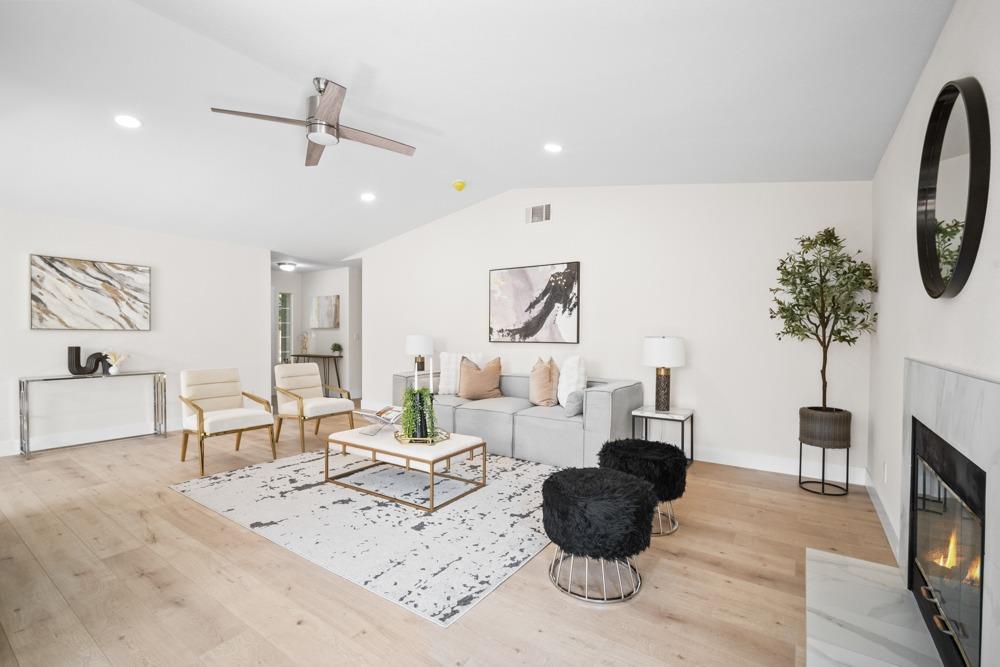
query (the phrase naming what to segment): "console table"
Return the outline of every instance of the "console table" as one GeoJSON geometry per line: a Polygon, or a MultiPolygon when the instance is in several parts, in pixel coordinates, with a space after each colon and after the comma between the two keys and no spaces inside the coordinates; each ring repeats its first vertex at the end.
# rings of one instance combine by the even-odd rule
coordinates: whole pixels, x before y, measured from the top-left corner
{"type": "Polygon", "coordinates": [[[635,438],[636,432],[636,418],[643,421],[642,438],[648,440],[648,434],[649,420],[655,420],[675,422],[680,424],[681,432],[681,443],[680,447],[683,453],[687,449],[686,426],[690,422],[690,453],[687,457],[689,467],[694,460],[694,409],[675,408],[667,412],[657,411],[654,406],[643,406],[632,411],[632,437],[635,438]]]}
{"type": "Polygon", "coordinates": [[[153,390],[152,394],[154,422],[154,432],[145,435],[166,435],[166,374],[162,371],[124,371],[114,375],[93,374],[89,375],[61,375],[26,377],[19,378],[20,441],[21,452],[27,460],[31,456],[30,441],[30,386],[34,383],[79,380],[112,380],[116,378],[142,376],[151,376],[153,381],[153,390]]]}
{"type": "MultiPolygon", "coordinates": [[[[330,384],[329,363],[332,358],[333,366],[336,377],[336,387],[342,387],[339,372],[338,360],[344,355],[340,354],[323,354],[301,353],[297,353],[288,355],[294,360],[303,359],[312,359],[321,360],[323,371],[322,380],[324,384],[330,384]]],[[[324,396],[328,396],[328,391],[324,387],[324,396]]]]}

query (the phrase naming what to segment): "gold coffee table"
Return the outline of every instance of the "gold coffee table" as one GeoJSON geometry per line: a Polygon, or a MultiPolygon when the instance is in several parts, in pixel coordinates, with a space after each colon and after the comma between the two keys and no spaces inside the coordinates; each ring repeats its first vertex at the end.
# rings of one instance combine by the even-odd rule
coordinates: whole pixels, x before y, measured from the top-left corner
{"type": "Polygon", "coordinates": [[[432,512],[470,494],[486,485],[487,466],[486,445],[482,438],[460,434],[453,434],[446,440],[433,444],[400,443],[394,437],[392,427],[387,427],[375,435],[365,435],[360,428],[330,434],[325,447],[324,470],[324,481],[427,512],[432,512]],[[415,503],[342,481],[355,474],[381,465],[390,465],[406,469],[427,472],[429,476],[429,503],[425,505],[415,503]],[[370,457],[371,464],[331,476],[329,472],[330,445],[340,446],[342,456],[349,453],[370,457]],[[482,456],[481,479],[468,479],[451,474],[451,459],[467,454],[471,460],[478,451],[482,456]],[[469,484],[472,488],[439,504],[435,503],[434,485],[436,476],[469,484]]]}

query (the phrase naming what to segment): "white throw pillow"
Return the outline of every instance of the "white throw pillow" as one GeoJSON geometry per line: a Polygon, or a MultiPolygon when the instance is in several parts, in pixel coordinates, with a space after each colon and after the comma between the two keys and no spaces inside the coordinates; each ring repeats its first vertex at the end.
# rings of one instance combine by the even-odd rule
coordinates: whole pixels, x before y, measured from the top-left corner
{"type": "Polygon", "coordinates": [[[582,391],[586,389],[587,381],[584,359],[576,354],[564,360],[560,368],[559,382],[557,392],[558,400],[561,405],[566,406],[568,402],[570,394],[576,391],[582,391]]]}
{"type": "Polygon", "coordinates": [[[458,393],[461,360],[463,356],[468,358],[480,367],[484,362],[483,353],[464,353],[442,352],[440,355],[440,372],[437,393],[454,395],[458,393]]]}

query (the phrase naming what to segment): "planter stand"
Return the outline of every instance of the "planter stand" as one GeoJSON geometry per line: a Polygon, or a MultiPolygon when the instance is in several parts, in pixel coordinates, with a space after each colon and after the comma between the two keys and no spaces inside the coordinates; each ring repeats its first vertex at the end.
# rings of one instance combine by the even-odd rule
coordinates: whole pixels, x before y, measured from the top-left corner
{"type": "Polygon", "coordinates": [[[849,463],[850,453],[849,448],[845,448],[846,453],[845,478],[844,486],[837,483],[826,481],[825,463],[827,447],[821,447],[822,452],[821,476],[820,480],[803,480],[802,475],[802,461],[803,445],[808,443],[800,442],[798,484],[800,488],[811,493],[829,496],[843,496],[848,495],[849,477],[849,463]],[[831,487],[833,491],[826,491],[827,487],[831,487]],[[819,489],[815,489],[818,485],[819,489]]]}

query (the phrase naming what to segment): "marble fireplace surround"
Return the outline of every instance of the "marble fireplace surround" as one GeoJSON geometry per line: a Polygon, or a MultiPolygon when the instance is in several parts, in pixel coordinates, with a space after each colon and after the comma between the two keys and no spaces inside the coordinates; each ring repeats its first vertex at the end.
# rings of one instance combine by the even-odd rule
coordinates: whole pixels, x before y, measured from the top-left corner
{"type": "MultiPolygon", "coordinates": [[[[905,363],[902,464],[903,480],[900,525],[897,559],[905,573],[908,559],[912,438],[912,416],[916,418],[948,442],[986,472],[986,515],[995,517],[1000,509],[1000,382],[972,376],[908,358],[905,363]]],[[[983,622],[982,656],[1000,655],[1000,632],[989,631],[1000,626],[1000,525],[996,519],[988,522],[985,529],[985,559],[983,565],[983,622]]]]}

